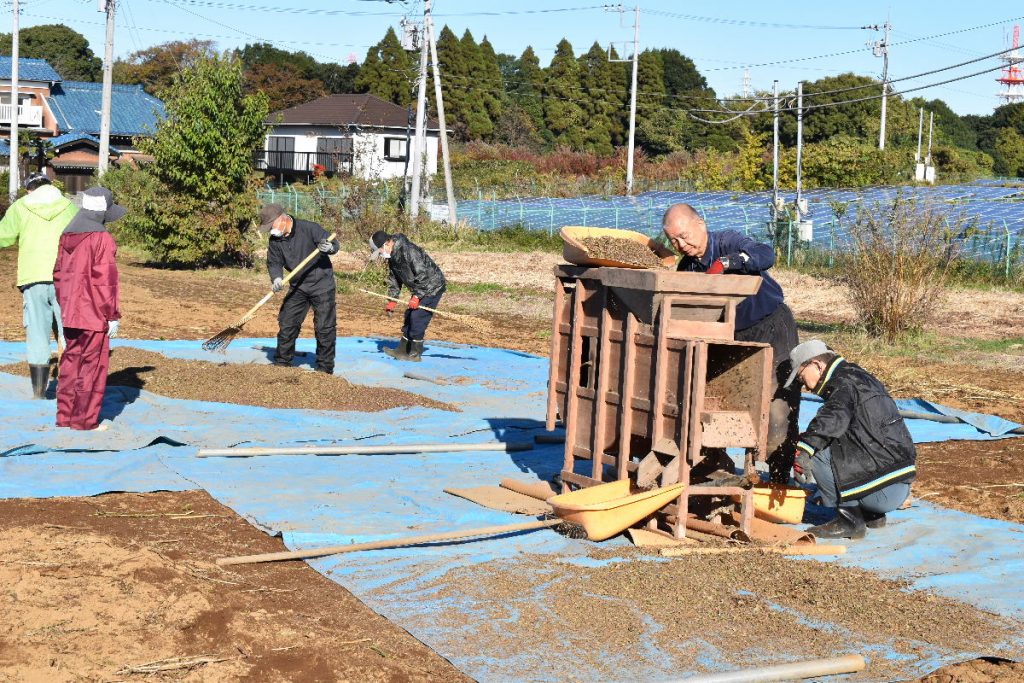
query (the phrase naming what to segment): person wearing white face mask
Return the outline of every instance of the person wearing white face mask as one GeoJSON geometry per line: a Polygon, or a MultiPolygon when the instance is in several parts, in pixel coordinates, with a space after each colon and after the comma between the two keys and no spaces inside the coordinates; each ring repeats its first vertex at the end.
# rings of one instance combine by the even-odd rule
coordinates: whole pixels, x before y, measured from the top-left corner
{"type": "Polygon", "coordinates": [[[329,374],[334,372],[337,322],[336,317],[336,283],[329,255],[337,253],[340,246],[323,227],[314,222],[296,219],[286,213],[281,205],[272,202],[261,209],[259,230],[270,235],[267,257],[268,270],[274,293],[283,289],[284,268],[292,271],[314,250],[320,250],[320,255],[292,277],[279,313],[279,330],[274,365],[291,366],[295,353],[295,344],[302,324],[311,307],[313,311],[316,346],[317,370],[329,374]]]}
{"type": "MultiPolygon", "coordinates": [[[[405,313],[401,339],[397,348],[384,348],[385,353],[399,360],[418,362],[422,357],[425,333],[433,314],[429,309],[436,309],[446,287],[446,280],[440,269],[427,253],[401,233],[391,235],[379,229],[370,237],[371,258],[382,258],[388,261],[388,297],[397,298],[403,286],[412,292],[405,313]]],[[[387,314],[392,315],[396,307],[396,301],[390,301],[385,308],[387,314]]]]}

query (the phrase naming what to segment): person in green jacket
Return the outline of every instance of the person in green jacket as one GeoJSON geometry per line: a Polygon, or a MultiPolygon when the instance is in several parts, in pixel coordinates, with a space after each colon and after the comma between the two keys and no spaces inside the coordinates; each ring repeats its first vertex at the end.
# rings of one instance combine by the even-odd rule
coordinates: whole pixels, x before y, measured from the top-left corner
{"type": "Polygon", "coordinates": [[[43,399],[49,379],[50,365],[50,333],[56,323],[59,344],[63,345],[61,315],[53,283],[53,273],[60,238],[65,228],[78,211],[77,207],[56,188],[44,173],[35,173],[26,178],[25,187],[29,193],[11,205],[0,222],[0,248],[18,245],[18,268],[16,285],[23,295],[23,322],[26,332],[27,359],[29,364],[34,398],[43,399]]]}

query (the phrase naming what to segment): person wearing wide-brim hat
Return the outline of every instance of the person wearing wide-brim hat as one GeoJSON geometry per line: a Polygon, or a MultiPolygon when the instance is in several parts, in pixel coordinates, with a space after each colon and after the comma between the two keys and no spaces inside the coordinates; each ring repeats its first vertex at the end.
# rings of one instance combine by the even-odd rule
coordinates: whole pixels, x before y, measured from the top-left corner
{"type": "Polygon", "coordinates": [[[115,203],[111,191],[101,187],[87,189],[81,196],[81,207],[61,235],[53,277],[61,312],[67,345],[61,358],[57,390],[57,426],[81,430],[100,429],[99,417],[106,385],[109,366],[109,339],[116,336],[120,324],[119,295],[119,277],[116,262],[116,242],[105,226],[127,214],[125,208],[115,203]]]}

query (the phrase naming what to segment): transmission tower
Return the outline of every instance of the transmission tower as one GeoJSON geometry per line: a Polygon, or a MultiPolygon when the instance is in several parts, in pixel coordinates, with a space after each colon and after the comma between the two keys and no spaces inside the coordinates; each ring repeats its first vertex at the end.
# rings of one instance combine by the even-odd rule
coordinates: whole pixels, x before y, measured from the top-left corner
{"type": "Polygon", "coordinates": [[[1000,77],[996,80],[1006,88],[996,94],[1001,99],[1004,104],[1010,104],[1024,101],[1024,69],[1017,66],[1022,60],[1018,49],[1020,45],[1020,25],[1015,25],[1013,30],[1012,47],[1011,51],[1004,54],[999,58],[1008,65],[1003,68],[1000,77]]]}

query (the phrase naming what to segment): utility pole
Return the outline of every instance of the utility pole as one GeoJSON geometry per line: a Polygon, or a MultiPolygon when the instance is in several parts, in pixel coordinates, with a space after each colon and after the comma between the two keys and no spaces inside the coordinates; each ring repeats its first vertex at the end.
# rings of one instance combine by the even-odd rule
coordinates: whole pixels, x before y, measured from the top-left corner
{"type": "Polygon", "coordinates": [[[919,162],[921,159],[922,133],[923,127],[923,106],[919,110],[919,127],[917,147],[917,151],[915,155],[915,162],[919,162]]]}
{"type": "Polygon", "coordinates": [[[773,81],[773,191],[772,208],[773,222],[777,221],[779,205],[779,105],[778,80],[773,81]]]}
{"type": "Polygon", "coordinates": [[[115,21],[115,6],[116,0],[98,0],[100,9],[106,12],[106,25],[105,48],[103,67],[100,137],[98,163],[98,176],[102,176],[108,168],[111,113],[113,48],[115,21]]]}
{"type": "Polygon", "coordinates": [[[20,183],[19,169],[18,114],[19,107],[18,96],[19,74],[19,42],[20,38],[19,25],[20,8],[19,0],[13,0],[12,47],[11,86],[11,108],[9,165],[9,198],[13,202],[16,198],[20,183]]]}
{"type": "Polygon", "coordinates": [[[885,144],[888,79],[888,59],[889,37],[891,26],[888,18],[884,25],[873,25],[861,27],[867,30],[884,31],[883,39],[875,41],[868,41],[867,46],[872,48],[874,56],[883,58],[881,112],[879,140],[879,149],[884,150],[885,144]]]}
{"type": "Polygon", "coordinates": [[[797,148],[796,171],[796,213],[798,225],[803,218],[802,195],[802,164],[803,142],[803,84],[801,80],[797,87],[797,148]]]}
{"type": "Polygon", "coordinates": [[[441,79],[432,19],[428,17],[426,27],[426,38],[429,43],[431,62],[433,66],[433,74],[436,104],[438,113],[439,129],[439,139],[441,147],[446,193],[450,224],[454,225],[457,221],[457,209],[451,172],[449,150],[447,136],[446,122],[441,83],[441,79]]]}
{"type": "MultiPolygon", "coordinates": [[[[633,50],[631,59],[613,59],[611,55],[612,47],[608,49],[608,62],[632,62],[630,113],[627,158],[626,181],[626,196],[632,195],[633,183],[634,155],[637,100],[638,66],[639,52],[639,36],[640,8],[638,3],[634,8],[634,25],[633,50]]],[[[624,6],[620,4],[612,7],[606,7],[606,11],[618,11],[620,15],[620,25],[622,25],[622,15],[625,11],[624,6]]]]}
{"type": "MultiPolygon", "coordinates": [[[[425,150],[425,142],[426,114],[425,116],[428,44],[427,40],[421,38],[420,55],[420,68],[418,90],[413,159],[413,165],[411,185],[411,200],[409,204],[409,215],[414,218],[418,217],[420,205],[421,179],[425,150]]],[[[430,19],[432,0],[424,0],[424,27],[430,19]]]]}

